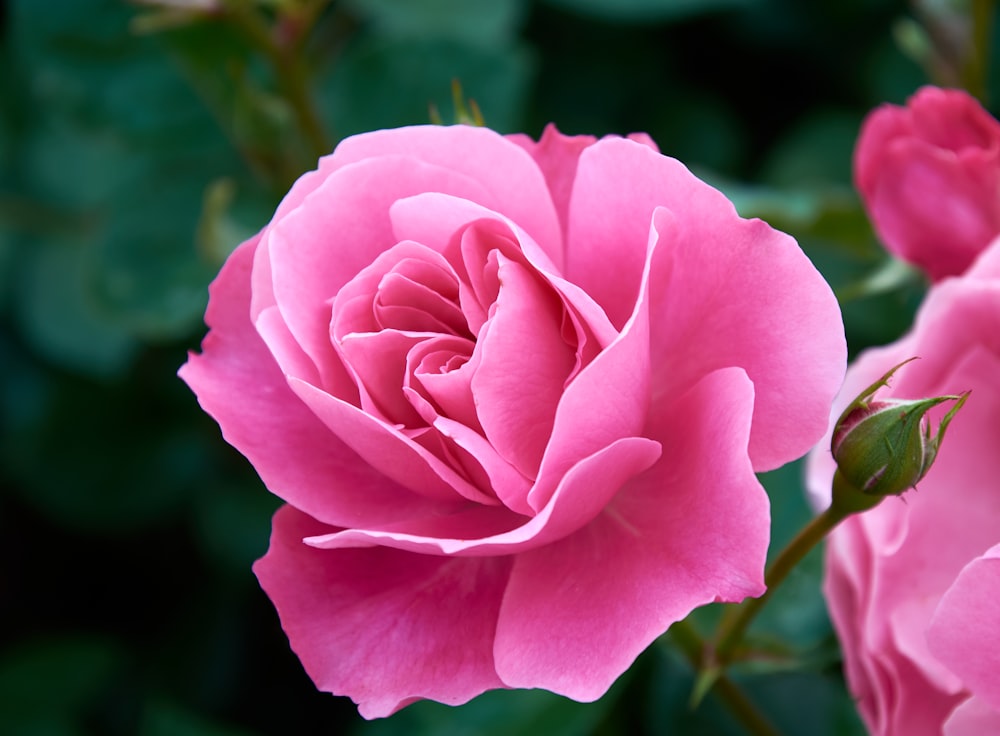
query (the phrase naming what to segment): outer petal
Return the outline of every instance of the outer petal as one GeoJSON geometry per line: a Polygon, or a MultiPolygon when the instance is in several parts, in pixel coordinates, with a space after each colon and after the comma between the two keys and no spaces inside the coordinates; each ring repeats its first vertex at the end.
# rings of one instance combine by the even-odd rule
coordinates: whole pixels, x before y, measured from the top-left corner
{"type": "Polygon", "coordinates": [[[1000,545],[996,545],[966,566],[942,598],[927,633],[928,645],[935,656],[961,678],[966,687],[977,697],[1000,714],[1000,629],[997,625],[996,605],[1000,597],[1000,545]]]}
{"type": "Polygon", "coordinates": [[[653,222],[661,244],[650,278],[651,338],[651,364],[657,369],[651,380],[659,391],[679,393],[702,375],[722,367],[738,366],[744,369],[755,386],[754,416],[749,451],[756,471],[771,469],[807,452],[827,428],[829,407],[843,379],[846,356],[846,344],[839,308],[831,290],[792,239],[758,220],[748,221],[738,218],[727,204],[725,212],[706,213],[703,219],[670,217],[668,211],[658,210],[653,222]]]}
{"type": "Polygon", "coordinates": [[[261,338],[250,323],[250,269],[259,236],[241,245],[231,256],[210,288],[210,300],[206,320],[211,329],[202,345],[202,354],[191,354],[179,374],[197,395],[201,407],[219,423],[226,440],[246,456],[271,491],[325,522],[338,525],[387,522],[431,512],[432,504],[375,471],[339,440],[295,396],[261,338]]]}
{"type": "Polygon", "coordinates": [[[457,706],[488,689],[503,687],[493,668],[492,648],[497,614],[511,564],[509,557],[457,559],[410,554],[385,548],[321,551],[301,543],[302,538],[329,529],[287,505],[276,513],[270,549],[253,570],[277,609],[292,647],[319,689],[352,697],[364,718],[384,717],[417,699],[428,698],[457,706]]]}
{"type": "Polygon", "coordinates": [[[903,108],[886,104],[873,112],[863,123],[854,155],[855,180],[878,232],[890,251],[925,270],[933,280],[964,272],[979,251],[1000,231],[1000,214],[996,213],[1000,195],[1000,124],[973,98],[963,91],[925,87],[918,91],[903,108]]]}
{"type": "Polygon", "coordinates": [[[973,696],[955,709],[944,725],[943,736],[981,736],[1000,733],[1000,712],[992,708],[979,698],[973,696]]]}
{"type": "Polygon", "coordinates": [[[497,670],[506,684],[516,687],[543,687],[584,702],[598,698],[647,645],[696,606],[716,600],[734,601],[763,592],[763,570],[768,538],[768,500],[753,473],[746,451],[754,389],[741,370],[731,369],[712,373],[675,402],[662,402],[650,424],[650,435],[661,441],[665,453],[654,467],[628,484],[594,522],[564,540],[518,556],[500,613],[496,647],[497,670]]]}
{"type": "Polygon", "coordinates": [[[1000,160],[963,160],[951,152],[933,148],[922,141],[896,141],[881,157],[878,180],[866,198],[866,204],[880,237],[895,255],[921,268],[935,281],[964,272],[975,258],[1000,231],[1000,215],[996,212],[1000,199],[1000,160]]]}
{"type": "Polygon", "coordinates": [[[604,139],[582,153],[572,205],[567,273],[603,305],[616,326],[635,302],[642,266],[638,242],[646,242],[651,223],[660,241],[660,252],[650,278],[651,346],[652,384],[664,391],[682,391],[708,372],[727,366],[742,366],[755,384],[756,400],[750,450],[756,470],[771,469],[806,452],[827,427],[829,405],[843,378],[846,346],[839,309],[830,288],[791,238],[756,220],[742,220],[722,194],[695,178],[683,165],[628,140],[604,139]],[[615,262],[617,278],[606,279],[607,263],[615,262]]]}
{"type": "MultiPolygon", "coordinates": [[[[482,184],[490,192],[488,197],[474,199],[477,203],[502,213],[523,228],[542,248],[557,267],[561,268],[563,260],[562,237],[557,214],[543,176],[537,165],[523,149],[489,129],[464,125],[446,127],[430,125],[380,131],[351,137],[341,142],[334,154],[342,165],[368,158],[396,154],[412,156],[462,174],[482,184]]],[[[445,191],[426,188],[424,191],[445,191]]]]}
{"type": "Polygon", "coordinates": [[[567,231],[570,199],[574,184],[579,156],[588,147],[596,142],[596,138],[588,135],[568,136],[561,134],[553,123],[546,126],[541,139],[536,142],[527,135],[510,135],[508,139],[525,149],[533,158],[543,173],[556,208],[564,235],[567,231]]]}
{"type": "Polygon", "coordinates": [[[317,548],[329,549],[378,545],[433,555],[438,554],[460,556],[502,555],[525,552],[559,540],[584,526],[595,518],[628,480],[651,467],[660,457],[660,443],[641,437],[623,438],[582,460],[567,471],[549,503],[541,512],[527,520],[505,509],[484,507],[462,509],[450,514],[442,513],[366,529],[355,528],[311,538],[306,541],[317,548]],[[512,520],[524,522],[512,525],[512,520]]]}
{"type": "Polygon", "coordinates": [[[254,268],[254,317],[268,306],[269,301],[276,303],[290,330],[303,349],[323,371],[326,366],[339,366],[339,360],[330,342],[331,301],[342,287],[397,242],[389,217],[390,206],[398,199],[423,191],[444,191],[465,197],[491,199],[482,185],[455,172],[427,164],[413,157],[384,156],[340,168],[310,194],[299,207],[269,226],[254,268]]]}

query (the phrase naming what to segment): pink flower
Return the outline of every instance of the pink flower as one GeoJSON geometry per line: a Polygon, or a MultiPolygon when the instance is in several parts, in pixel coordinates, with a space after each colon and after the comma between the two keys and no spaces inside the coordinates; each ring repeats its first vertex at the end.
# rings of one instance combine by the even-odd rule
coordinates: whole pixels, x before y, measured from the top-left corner
{"type": "MultiPolygon", "coordinates": [[[[841,641],[848,683],[870,732],[877,736],[918,736],[943,733],[955,736],[1000,733],[1000,643],[995,606],[1000,594],[1000,562],[996,545],[1000,542],[1000,418],[1000,239],[987,250],[964,277],[943,280],[932,288],[910,333],[895,344],[863,353],[848,371],[840,405],[891,367],[911,356],[922,357],[901,369],[881,395],[901,397],[933,396],[951,390],[972,390],[968,401],[954,419],[933,465],[915,489],[845,521],[828,539],[825,590],[831,618],[841,641]]],[[[815,450],[810,458],[809,486],[817,501],[828,500],[834,464],[828,451],[815,450]]]]}
{"type": "Polygon", "coordinates": [[[903,106],[884,105],[870,114],[862,126],[854,158],[855,181],[878,234],[890,252],[924,270],[934,280],[963,273],[993,238],[1000,233],[1000,124],[964,91],[924,87],[903,106]]]}
{"type": "Polygon", "coordinates": [[[384,716],[421,697],[457,705],[492,687],[545,688],[583,701],[598,698],[646,646],[697,605],[760,595],[769,524],[767,499],[754,474],[803,454],[821,434],[844,367],[845,347],[839,312],[830,290],[791,238],[756,220],[742,220],[724,196],[654,149],[648,139],[565,137],[550,126],[539,143],[478,128],[432,126],[373,132],[348,139],[295,184],[264,231],[235,250],[211,288],[203,353],[191,356],[181,373],[228,440],[250,460],[269,489],[288,503],[275,516],[270,550],[254,567],[298,656],[319,688],[354,698],[365,717],[384,716]]]}

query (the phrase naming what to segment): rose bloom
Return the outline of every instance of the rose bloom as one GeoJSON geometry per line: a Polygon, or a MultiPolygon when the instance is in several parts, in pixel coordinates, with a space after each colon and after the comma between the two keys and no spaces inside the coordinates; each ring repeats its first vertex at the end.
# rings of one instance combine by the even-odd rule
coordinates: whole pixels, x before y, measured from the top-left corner
{"type": "Polygon", "coordinates": [[[697,605],[760,595],[769,524],[768,499],[754,475],[803,454],[822,435],[846,359],[842,322],[832,292],[792,239],[760,221],[740,219],[727,198],[657,151],[649,139],[566,137],[550,127],[539,142],[475,127],[425,127],[380,131],[349,138],[294,185],[262,232],[235,250],[211,287],[203,354],[192,355],[180,374],[272,491],[288,503],[275,515],[270,548],[254,569],[303,665],[319,688],[354,698],[365,717],[384,716],[419,698],[459,704],[492,687],[545,688],[582,701],[597,699],[648,644],[697,605]]]}
{"type": "MultiPolygon", "coordinates": [[[[831,617],[841,642],[848,684],[870,733],[879,736],[977,736],[1000,733],[1000,631],[996,607],[1000,597],[1000,425],[1000,239],[991,246],[964,277],[947,279],[932,287],[911,332],[895,344],[864,352],[849,370],[839,407],[893,366],[914,355],[922,358],[904,366],[878,396],[908,398],[940,395],[972,389],[970,398],[950,425],[934,464],[918,486],[900,497],[889,497],[873,510],[848,518],[828,539],[824,589],[831,617]]],[[[809,487],[820,503],[828,502],[834,467],[829,451],[814,451],[809,460],[809,487]]],[[[940,407],[931,414],[938,418],[948,407],[940,407]]]]}
{"type": "Polygon", "coordinates": [[[902,107],[886,104],[873,111],[863,123],[854,155],[855,182],[879,236],[892,254],[919,267],[933,280],[963,273],[996,235],[1000,234],[1000,124],[964,91],[924,86],[902,107]]]}

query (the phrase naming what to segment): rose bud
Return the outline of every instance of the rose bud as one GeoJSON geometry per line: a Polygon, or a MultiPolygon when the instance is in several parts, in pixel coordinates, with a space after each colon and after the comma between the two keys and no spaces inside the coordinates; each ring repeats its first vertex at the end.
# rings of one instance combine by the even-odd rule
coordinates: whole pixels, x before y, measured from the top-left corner
{"type": "Polygon", "coordinates": [[[911,358],[893,367],[849,404],[836,423],[831,442],[831,450],[838,467],[834,480],[834,504],[860,511],[875,505],[885,496],[901,494],[912,487],[926,475],[936,456],[948,424],[966,401],[968,393],[910,400],[889,398],[872,399],[878,389],[888,385],[888,381],[899,368],[915,358],[911,358]],[[934,407],[947,401],[957,402],[941,420],[934,436],[927,413],[934,407]]]}

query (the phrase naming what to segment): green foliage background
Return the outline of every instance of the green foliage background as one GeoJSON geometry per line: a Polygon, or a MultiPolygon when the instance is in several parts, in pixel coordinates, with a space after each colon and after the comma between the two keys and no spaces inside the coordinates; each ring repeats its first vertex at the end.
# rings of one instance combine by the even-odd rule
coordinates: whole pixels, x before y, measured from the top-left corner
{"type": "MultiPolygon", "coordinates": [[[[929,77],[896,43],[926,20],[901,0],[376,0],[229,2],[230,13],[200,19],[116,0],[9,0],[0,3],[0,592],[0,733],[33,736],[100,734],[243,736],[274,734],[422,735],[740,733],[733,719],[710,697],[696,712],[687,708],[692,672],[667,643],[653,647],[601,702],[583,706],[543,692],[493,692],[460,709],[420,703],[382,722],[364,723],[347,700],[317,693],[292,654],[249,565],[265,551],[275,502],[174,373],[201,340],[207,285],[232,247],[264,224],[287,185],[340,137],[374,128],[426,122],[430,102],[449,120],[453,77],[477,101],[492,128],[537,136],[550,120],[567,133],[649,132],[664,150],[728,192],[745,215],[759,215],[796,236],[843,297],[851,350],[892,339],[907,327],[922,284],[888,269],[850,185],[851,149],[863,114],[882,101],[901,102],[929,77]],[[268,22],[294,11],[307,28],[291,57],[269,57],[242,17],[248,7],[268,22]],[[303,111],[320,122],[310,131],[303,111]]],[[[813,556],[755,630],[776,656],[736,675],[785,733],[814,736],[861,733],[839,674],[837,652],[818,591],[819,559],[813,556]]],[[[787,540],[807,516],[796,465],[765,477],[773,502],[775,546],[787,540]]],[[[696,618],[704,628],[717,614],[709,609],[696,618]]]]}

